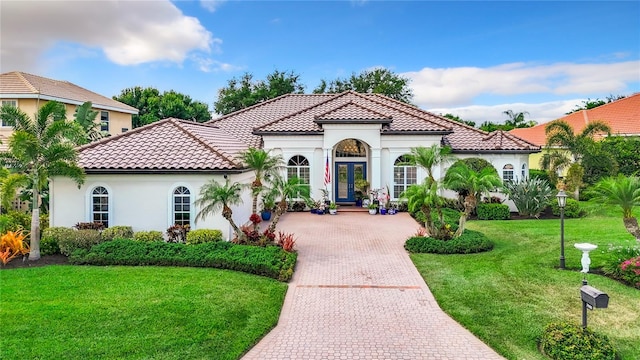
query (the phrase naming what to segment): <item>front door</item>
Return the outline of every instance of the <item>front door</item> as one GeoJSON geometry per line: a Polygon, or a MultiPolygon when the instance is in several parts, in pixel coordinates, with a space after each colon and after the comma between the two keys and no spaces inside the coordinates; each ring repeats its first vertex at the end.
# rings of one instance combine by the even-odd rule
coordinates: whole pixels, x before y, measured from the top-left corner
{"type": "Polygon", "coordinates": [[[361,179],[366,179],[366,162],[336,162],[335,167],[336,180],[335,185],[336,202],[355,202],[355,181],[361,179]]]}

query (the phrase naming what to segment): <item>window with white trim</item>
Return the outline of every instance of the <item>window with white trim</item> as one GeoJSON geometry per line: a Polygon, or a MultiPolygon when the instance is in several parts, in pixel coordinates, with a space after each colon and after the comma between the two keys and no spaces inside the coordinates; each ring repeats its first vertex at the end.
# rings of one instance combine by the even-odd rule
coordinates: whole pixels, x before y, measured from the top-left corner
{"type": "Polygon", "coordinates": [[[173,191],[172,202],[173,202],[172,207],[173,210],[172,215],[174,225],[191,225],[191,195],[190,191],[187,187],[183,186],[179,186],[173,191]]]}
{"type": "Polygon", "coordinates": [[[302,184],[310,184],[310,166],[309,162],[307,158],[301,155],[295,155],[288,160],[287,167],[287,178],[289,179],[295,177],[299,178],[302,184]]]}
{"type": "Polygon", "coordinates": [[[109,131],[109,112],[107,111],[101,111],[100,114],[101,127],[101,131],[109,131]]]}
{"type": "Polygon", "coordinates": [[[402,155],[395,160],[393,169],[394,177],[393,194],[393,198],[399,198],[401,193],[403,192],[410,186],[417,183],[417,167],[409,164],[406,155],[402,155]]]}
{"type": "MultiPolygon", "coordinates": [[[[7,106],[17,107],[17,100],[2,100],[1,102],[1,106],[4,106],[9,105],[7,106]]],[[[9,127],[10,125],[6,123],[4,119],[2,119],[1,125],[4,127],[9,127]]]]}
{"type": "Polygon", "coordinates": [[[90,217],[92,222],[102,223],[105,228],[109,226],[109,195],[108,191],[105,187],[101,186],[97,186],[92,190],[91,197],[91,212],[90,217]]]}
{"type": "Polygon", "coordinates": [[[513,165],[509,164],[505,164],[503,168],[503,181],[506,182],[510,181],[509,182],[514,180],[514,169],[513,165]]]}

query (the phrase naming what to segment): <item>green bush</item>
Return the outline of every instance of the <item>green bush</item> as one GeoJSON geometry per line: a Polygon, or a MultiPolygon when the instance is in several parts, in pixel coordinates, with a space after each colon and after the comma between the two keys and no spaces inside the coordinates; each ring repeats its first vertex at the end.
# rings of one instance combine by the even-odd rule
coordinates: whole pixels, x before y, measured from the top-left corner
{"type": "Polygon", "coordinates": [[[75,250],[80,249],[90,249],[94,245],[102,243],[104,241],[101,236],[100,232],[96,230],[84,229],[82,230],[72,230],[72,236],[68,237],[63,237],[58,239],[58,243],[60,251],[63,255],[70,256],[75,250]]]}
{"type": "Polygon", "coordinates": [[[505,182],[503,185],[504,192],[514,203],[520,215],[534,217],[538,217],[541,212],[545,209],[549,201],[555,193],[551,188],[548,182],[544,180],[535,178],[531,178],[515,182],[505,182]]]}
{"type": "Polygon", "coordinates": [[[604,335],[596,333],[587,328],[582,328],[581,326],[565,323],[551,323],[546,326],[540,342],[540,348],[542,352],[552,359],[557,360],[612,360],[616,359],[616,352],[609,339],[604,335]]]}
{"type": "Polygon", "coordinates": [[[114,226],[107,228],[102,231],[102,236],[103,240],[108,241],[118,238],[122,238],[129,239],[133,238],[133,231],[131,226],[114,226]]]}
{"type": "Polygon", "coordinates": [[[510,213],[509,206],[504,204],[492,203],[481,203],[477,205],[477,213],[478,219],[485,220],[506,220],[510,218],[510,213]]]}
{"type": "Polygon", "coordinates": [[[70,258],[71,264],[110,265],[118,265],[137,266],[141,265],[210,267],[234,270],[275,278],[281,281],[288,281],[292,276],[297,257],[297,253],[289,253],[276,246],[259,247],[234,244],[222,241],[191,245],[179,243],[151,242],[143,242],[126,239],[118,239],[93,246],[90,250],[82,249],[75,251],[70,258]]]}
{"type": "MultiPolygon", "coordinates": [[[[579,202],[571,198],[566,198],[566,204],[564,210],[564,216],[567,218],[577,218],[582,217],[586,215],[586,211],[582,208],[579,202]]],[[[553,215],[560,216],[560,209],[558,205],[557,201],[553,200],[549,203],[551,207],[553,215]]]]}
{"type": "Polygon", "coordinates": [[[466,229],[460,237],[445,241],[427,237],[412,237],[407,240],[404,247],[408,251],[414,253],[458,254],[465,254],[482,252],[491,250],[494,246],[493,242],[484,235],[483,233],[466,229]]]}
{"type": "Polygon", "coordinates": [[[59,245],[61,241],[62,242],[72,239],[75,235],[75,230],[71,228],[63,227],[52,227],[46,229],[42,231],[41,236],[41,243],[47,241],[54,242],[59,245]]]}
{"type": "Polygon", "coordinates": [[[551,181],[547,172],[543,170],[534,169],[530,169],[529,172],[529,177],[533,179],[537,179],[544,180],[550,183],[551,181]]]}
{"type": "Polygon", "coordinates": [[[40,242],[40,251],[42,256],[60,254],[60,249],[57,240],[53,238],[48,238],[42,237],[41,241],[40,242]]]}
{"type": "MultiPolygon", "coordinates": [[[[449,208],[442,208],[443,217],[445,224],[448,224],[453,232],[457,231],[459,224],[459,219],[461,215],[461,212],[457,210],[449,208]]],[[[418,211],[411,214],[421,225],[425,224],[426,217],[422,211],[418,211]]],[[[439,221],[437,212],[434,210],[431,211],[432,218],[436,227],[442,226],[439,221]]]]}
{"type": "Polygon", "coordinates": [[[6,214],[2,214],[1,216],[0,214],[0,233],[4,234],[8,231],[17,231],[20,225],[16,222],[14,218],[6,214]]]}
{"type": "Polygon", "coordinates": [[[135,233],[133,237],[135,241],[150,242],[158,241],[160,242],[164,241],[163,234],[159,231],[155,231],[151,230],[153,231],[140,231],[135,233]]]}
{"type": "Polygon", "coordinates": [[[191,245],[204,243],[209,242],[214,242],[223,241],[223,236],[221,231],[216,229],[200,229],[196,230],[192,230],[187,233],[186,243],[191,245]]]}

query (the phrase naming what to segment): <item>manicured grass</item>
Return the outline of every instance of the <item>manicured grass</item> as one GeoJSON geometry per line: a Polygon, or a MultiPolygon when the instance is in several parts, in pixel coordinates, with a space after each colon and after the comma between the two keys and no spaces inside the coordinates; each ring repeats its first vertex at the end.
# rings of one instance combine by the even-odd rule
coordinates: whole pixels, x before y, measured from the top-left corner
{"type": "Polygon", "coordinates": [[[2,325],[0,359],[237,359],[276,324],[279,315],[287,285],[272,279],[225,270],[193,268],[144,267],[49,266],[40,268],[0,270],[0,318],[2,325]]]}
{"type": "MultiPolygon", "coordinates": [[[[483,232],[496,243],[494,250],[486,253],[463,255],[412,254],[411,257],[443,309],[502,355],[510,359],[546,359],[537,351],[537,342],[546,324],[553,321],[568,321],[581,324],[581,304],[579,290],[583,276],[579,271],[581,254],[572,244],[579,242],[590,242],[600,246],[592,255],[592,269],[603,264],[609,244],[636,244],[635,239],[624,230],[621,217],[615,210],[607,209],[600,211],[595,210],[588,218],[565,220],[565,251],[567,270],[558,270],[560,249],[559,220],[539,220],[473,221],[467,224],[470,229],[483,232]]],[[[640,352],[640,292],[601,275],[587,274],[588,283],[610,295],[609,308],[588,311],[590,329],[608,335],[624,359],[637,359],[640,352]]]]}

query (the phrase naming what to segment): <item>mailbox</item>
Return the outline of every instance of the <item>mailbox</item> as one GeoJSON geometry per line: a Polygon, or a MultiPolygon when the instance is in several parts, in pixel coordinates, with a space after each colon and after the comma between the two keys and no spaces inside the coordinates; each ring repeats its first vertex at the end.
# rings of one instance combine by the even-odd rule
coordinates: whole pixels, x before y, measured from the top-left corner
{"type": "Polygon", "coordinates": [[[609,296],[605,293],[593,287],[587,285],[583,285],[580,290],[581,296],[582,301],[587,304],[592,308],[607,308],[608,306],[609,296]]]}

